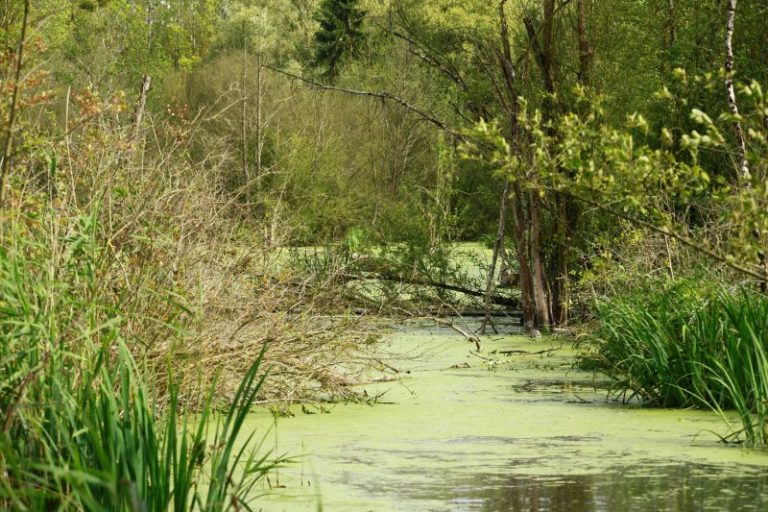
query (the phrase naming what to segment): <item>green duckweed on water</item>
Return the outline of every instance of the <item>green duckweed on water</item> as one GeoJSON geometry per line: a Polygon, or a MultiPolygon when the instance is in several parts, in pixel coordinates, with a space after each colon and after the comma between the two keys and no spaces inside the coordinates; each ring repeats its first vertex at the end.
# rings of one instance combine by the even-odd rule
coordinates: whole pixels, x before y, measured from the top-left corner
{"type": "MultiPolygon", "coordinates": [[[[715,433],[723,434],[722,418],[704,411],[641,409],[618,405],[606,399],[606,391],[591,373],[572,369],[573,350],[555,339],[533,340],[518,336],[491,336],[484,341],[482,359],[470,353],[470,344],[448,329],[408,328],[389,336],[381,348],[386,361],[401,372],[397,381],[361,385],[369,397],[384,393],[378,405],[340,404],[330,407],[331,414],[305,414],[317,409],[294,407],[295,416],[278,419],[270,438],[275,452],[293,454],[295,462],[270,476],[271,491],[257,503],[267,511],[327,510],[332,511],[445,510],[468,511],[629,511],[633,510],[716,511],[765,510],[768,484],[768,455],[720,444],[715,433]]],[[[264,431],[274,420],[266,410],[252,415],[252,428],[264,431]]]]}

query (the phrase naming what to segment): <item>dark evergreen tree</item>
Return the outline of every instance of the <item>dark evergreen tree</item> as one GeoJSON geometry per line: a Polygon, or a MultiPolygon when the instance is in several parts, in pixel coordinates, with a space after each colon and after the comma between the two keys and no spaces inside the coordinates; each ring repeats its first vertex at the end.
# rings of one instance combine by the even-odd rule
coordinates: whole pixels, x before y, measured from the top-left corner
{"type": "Polygon", "coordinates": [[[315,35],[314,65],[323,70],[323,74],[327,79],[332,81],[338,76],[341,64],[346,57],[352,56],[357,53],[364,39],[362,28],[365,12],[359,6],[359,0],[322,0],[315,19],[321,24],[315,35]]]}

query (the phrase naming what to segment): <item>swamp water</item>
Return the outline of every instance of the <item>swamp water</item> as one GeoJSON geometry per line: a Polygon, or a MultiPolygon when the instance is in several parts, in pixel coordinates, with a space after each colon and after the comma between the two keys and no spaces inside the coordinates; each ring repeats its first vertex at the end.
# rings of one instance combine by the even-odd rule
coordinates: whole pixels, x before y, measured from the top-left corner
{"type": "MultiPolygon", "coordinates": [[[[628,408],[610,403],[591,373],[572,369],[573,350],[554,341],[535,341],[519,336],[493,336],[484,338],[482,354],[486,361],[470,354],[471,345],[451,330],[433,328],[409,329],[391,335],[383,342],[383,359],[402,372],[398,381],[360,386],[372,397],[386,391],[378,405],[353,404],[329,406],[331,413],[307,414],[294,407],[295,417],[280,418],[264,444],[296,461],[269,476],[273,489],[255,504],[265,511],[518,511],[768,511],[768,455],[719,444],[713,432],[726,433],[720,417],[709,412],[628,408]],[[528,352],[501,355],[500,350],[528,352]]],[[[244,430],[262,432],[274,421],[268,412],[252,414],[253,426],[244,430]]]]}

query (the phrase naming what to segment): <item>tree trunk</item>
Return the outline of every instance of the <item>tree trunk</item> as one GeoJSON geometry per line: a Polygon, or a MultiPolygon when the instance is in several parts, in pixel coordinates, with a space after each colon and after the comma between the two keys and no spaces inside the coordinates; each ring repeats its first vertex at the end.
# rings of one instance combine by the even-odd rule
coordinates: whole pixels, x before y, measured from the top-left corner
{"type": "MultiPolygon", "coordinates": [[[[555,253],[553,257],[554,279],[552,292],[553,314],[553,322],[559,325],[566,325],[569,321],[570,289],[570,255],[580,216],[580,207],[568,194],[556,194],[556,206],[557,230],[555,240],[555,253]]],[[[589,87],[591,80],[591,67],[594,52],[587,33],[585,0],[577,0],[576,4],[577,22],[577,33],[579,56],[579,66],[577,74],[578,83],[583,87],[589,87]]]]}
{"type": "Polygon", "coordinates": [[[262,124],[263,92],[263,69],[262,60],[263,56],[260,48],[256,56],[256,87],[257,99],[255,109],[256,123],[255,127],[257,148],[256,149],[256,172],[255,177],[258,186],[261,180],[262,168],[263,143],[262,124]]]}
{"type": "MultiPolygon", "coordinates": [[[[577,7],[577,24],[579,55],[579,63],[578,80],[579,84],[585,87],[589,87],[591,79],[590,73],[593,55],[593,49],[587,33],[586,20],[585,4],[584,0],[578,0],[576,5],[577,7]]],[[[668,1],[673,5],[673,0],[668,1]]]]}
{"type": "MultiPolygon", "coordinates": [[[[513,195],[512,199],[513,231],[520,277],[521,305],[524,326],[533,334],[537,327],[534,296],[533,277],[529,257],[529,241],[526,214],[527,195],[524,191],[518,179],[512,185],[513,195]]],[[[512,57],[508,24],[505,8],[507,0],[500,0],[498,9],[501,46],[499,53],[499,59],[506,89],[506,97],[499,98],[501,104],[506,105],[508,120],[508,142],[515,153],[520,153],[519,128],[519,94],[516,84],[516,72],[512,57]]]]}
{"type": "Polygon", "coordinates": [[[524,193],[521,186],[517,182],[513,187],[514,196],[512,209],[514,238],[516,249],[516,253],[519,270],[521,297],[521,309],[523,313],[523,324],[528,332],[535,334],[536,330],[536,321],[531,267],[530,266],[528,256],[528,247],[526,226],[527,222],[523,201],[524,193]]]}
{"type": "Polygon", "coordinates": [[[746,144],[744,131],[739,120],[738,122],[739,111],[733,78],[734,68],[733,38],[735,29],[735,19],[737,4],[737,0],[727,0],[727,7],[726,23],[725,60],[725,68],[726,76],[725,81],[728,103],[730,111],[737,119],[734,123],[734,129],[737,140],[737,157],[739,161],[738,177],[742,184],[748,184],[750,177],[750,172],[748,166],[746,144]]]}
{"type": "Polygon", "coordinates": [[[511,189],[511,182],[506,179],[500,201],[499,214],[499,220],[497,234],[494,244],[491,262],[488,273],[486,285],[484,306],[485,308],[485,316],[479,332],[484,334],[488,324],[491,322],[491,316],[492,294],[494,286],[496,268],[499,256],[503,250],[506,225],[507,204],[511,189]]]}
{"type": "Polygon", "coordinates": [[[548,329],[551,325],[550,304],[541,240],[542,218],[542,209],[541,198],[537,189],[533,189],[528,192],[530,211],[530,230],[529,245],[531,265],[531,275],[533,296],[535,308],[535,318],[534,325],[538,328],[548,329]]]}
{"type": "Polygon", "coordinates": [[[245,20],[242,24],[243,41],[241,79],[241,143],[242,157],[241,161],[242,167],[243,177],[245,184],[246,197],[249,197],[250,183],[251,178],[248,163],[248,144],[247,121],[247,68],[248,50],[246,26],[245,20]]]}
{"type": "Polygon", "coordinates": [[[151,86],[151,77],[148,75],[144,75],[142,79],[142,83],[138,100],[134,116],[134,144],[138,144],[140,139],[141,131],[141,127],[146,106],[146,103],[151,86]]]}

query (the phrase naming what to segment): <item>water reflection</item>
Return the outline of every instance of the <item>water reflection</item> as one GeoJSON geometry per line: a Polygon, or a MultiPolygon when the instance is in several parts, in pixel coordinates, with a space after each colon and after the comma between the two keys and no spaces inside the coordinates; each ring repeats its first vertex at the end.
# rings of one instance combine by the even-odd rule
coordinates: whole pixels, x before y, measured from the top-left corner
{"type": "Polygon", "coordinates": [[[737,474],[731,467],[724,474],[724,468],[716,466],[685,464],[662,465],[658,464],[627,468],[615,468],[599,474],[546,477],[514,476],[499,485],[488,485],[487,479],[477,479],[478,490],[461,497],[454,502],[455,510],[470,510],[524,512],[543,512],[552,511],[583,512],[665,511],[684,512],[715,511],[735,512],[740,511],[761,511],[767,509],[768,472],[763,468],[740,468],[737,474]],[[482,506],[476,505],[481,500],[482,506]]]}

